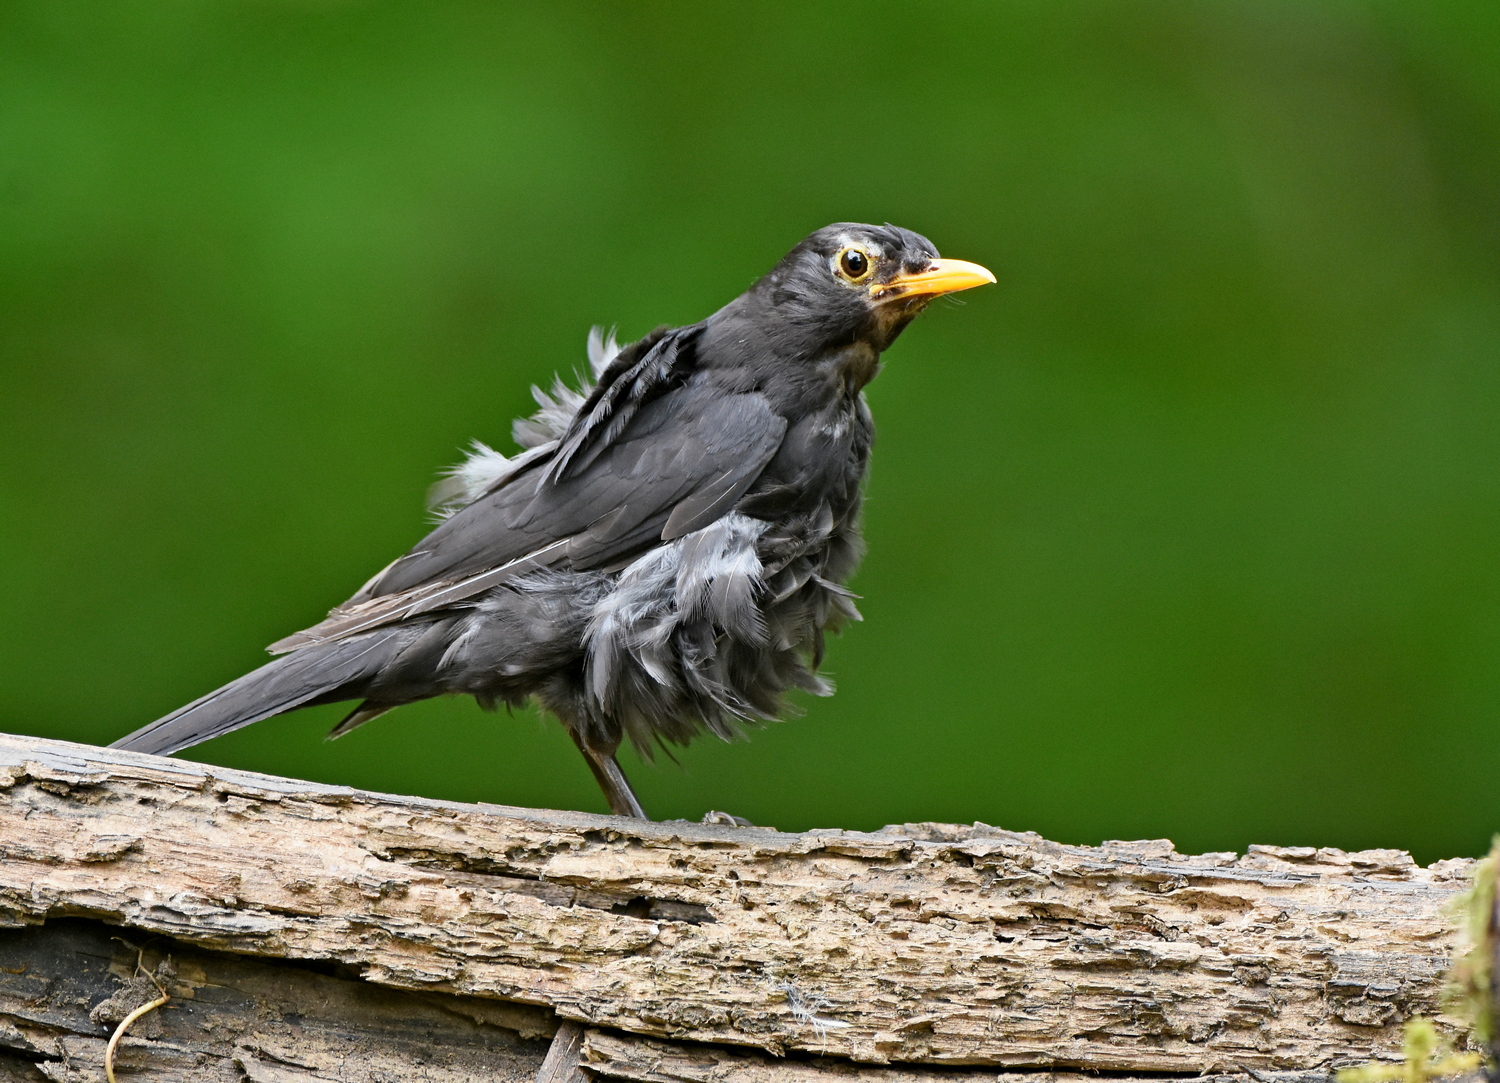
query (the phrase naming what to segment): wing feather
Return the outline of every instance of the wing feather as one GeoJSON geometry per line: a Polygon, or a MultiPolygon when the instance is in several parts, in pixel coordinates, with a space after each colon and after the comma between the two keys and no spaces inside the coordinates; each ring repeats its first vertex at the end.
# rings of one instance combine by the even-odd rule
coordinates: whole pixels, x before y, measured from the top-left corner
{"type": "Polygon", "coordinates": [[[641,407],[684,378],[691,366],[691,347],[703,329],[701,324],[675,329],[660,328],[638,343],[624,349],[603,372],[596,387],[583,404],[546,469],[547,480],[555,483],[582,473],[608,447],[620,437],[641,407]]]}
{"type": "Polygon", "coordinates": [[[726,393],[702,381],[689,380],[667,389],[655,374],[655,392],[636,404],[621,426],[597,419],[579,429],[593,435],[576,443],[570,468],[559,477],[550,456],[540,457],[508,477],[503,484],[453,515],[322,622],[271,645],[276,653],[341,638],[464,601],[527,572],[549,566],[581,570],[618,568],[652,545],[692,532],[724,515],[747,492],[781,445],[787,423],[758,392],[726,393]]]}

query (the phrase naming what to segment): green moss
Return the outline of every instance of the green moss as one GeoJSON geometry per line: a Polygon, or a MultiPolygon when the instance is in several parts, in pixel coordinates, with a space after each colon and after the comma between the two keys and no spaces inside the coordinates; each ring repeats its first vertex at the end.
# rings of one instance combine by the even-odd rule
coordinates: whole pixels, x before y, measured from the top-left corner
{"type": "MultiPolygon", "coordinates": [[[[1497,872],[1500,868],[1500,836],[1496,837],[1489,855],[1476,865],[1472,887],[1453,902],[1452,914],[1460,923],[1465,946],[1450,970],[1444,1006],[1466,1026],[1470,1043],[1482,1050],[1492,1050],[1497,1027],[1491,980],[1497,937],[1495,910],[1497,872]]],[[[1455,1053],[1430,1020],[1419,1017],[1408,1020],[1404,1032],[1402,1064],[1372,1062],[1337,1072],[1338,1083],[1420,1083],[1474,1071],[1484,1063],[1485,1053],[1476,1052],[1455,1053]]]]}
{"type": "Polygon", "coordinates": [[[1468,1024],[1474,1042],[1482,1049],[1493,1050],[1496,1033],[1495,1006],[1492,991],[1492,970],[1496,949],[1495,905],[1497,873],[1500,869],[1500,836],[1497,836],[1487,857],[1477,864],[1471,888],[1454,902],[1455,911],[1461,923],[1467,949],[1456,960],[1450,972],[1446,999],[1448,1010],[1468,1024]]]}
{"type": "Polygon", "coordinates": [[[1455,1053],[1445,1047],[1446,1043],[1439,1035],[1431,1020],[1417,1016],[1406,1023],[1403,1044],[1403,1063],[1397,1064],[1372,1062],[1361,1066],[1341,1070],[1337,1074],[1338,1083],[1425,1083],[1432,1080],[1464,1074],[1479,1067],[1483,1058],[1479,1053],[1455,1053]]]}

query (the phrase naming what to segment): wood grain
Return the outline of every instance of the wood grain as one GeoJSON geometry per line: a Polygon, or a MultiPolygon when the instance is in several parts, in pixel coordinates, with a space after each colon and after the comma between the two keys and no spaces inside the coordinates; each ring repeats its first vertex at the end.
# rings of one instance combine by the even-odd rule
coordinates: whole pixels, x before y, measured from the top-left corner
{"type": "Polygon", "coordinates": [[[1248,854],[1178,855],[1166,841],[1071,846],[986,826],[906,825],[872,833],[816,831],[801,834],[441,802],[366,793],[61,742],[0,736],[0,923],[19,927],[76,915],[246,956],[334,963],[378,986],[546,1005],[564,1017],[629,1033],[881,1063],[1200,1073],[1314,1069],[1393,1052],[1408,1015],[1433,1012],[1454,936],[1442,908],[1463,886],[1471,863],[1456,859],[1420,869],[1402,852],[1253,847],[1248,854]]]}
{"type": "MultiPolygon", "coordinates": [[[[937,1069],[918,1066],[869,1066],[827,1057],[804,1060],[777,1058],[762,1052],[720,1046],[679,1043],[590,1028],[584,1031],[580,1060],[592,1075],[640,1083],[1098,1083],[1099,1076],[1073,1071],[1035,1071],[976,1068],[937,1069]]],[[[1330,1074],[1325,1071],[1210,1074],[1194,1077],[1193,1083],[1330,1083],[1330,1074]]],[[[1124,1077],[1134,1083],[1180,1083],[1180,1077],[1134,1074],[1124,1077]]],[[[1476,1078],[1451,1083],[1482,1083],[1476,1078]]]]}
{"type": "Polygon", "coordinates": [[[136,1021],[121,1044],[115,1067],[122,1083],[135,1078],[157,1083],[406,1083],[530,1083],[541,1063],[554,1022],[549,1011],[493,1001],[391,990],[344,976],[189,948],[157,937],[135,936],[92,922],[58,921],[39,928],[0,930],[0,1082],[99,1083],[106,1044],[116,1024],[141,1003],[158,997],[156,987],[137,972],[138,960],[159,977],[172,997],[168,1004],[136,1021]]]}

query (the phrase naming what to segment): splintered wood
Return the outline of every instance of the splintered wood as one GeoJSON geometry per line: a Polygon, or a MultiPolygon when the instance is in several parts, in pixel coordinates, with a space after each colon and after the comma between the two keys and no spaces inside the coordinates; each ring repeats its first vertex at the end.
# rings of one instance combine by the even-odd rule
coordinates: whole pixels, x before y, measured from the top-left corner
{"type": "MultiPolygon", "coordinates": [[[[1166,841],[1069,846],[993,828],[914,824],[871,833],[816,831],[799,834],[396,798],[73,744],[0,736],[0,925],[24,927],[77,916],[240,955],[331,964],[380,987],[547,1006],[564,1018],[629,1034],[840,1057],[859,1062],[1181,1073],[1307,1071],[1398,1049],[1400,1022],[1416,1013],[1434,1014],[1454,938],[1442,906],[1464,887],[1471,862],[1456,859],[1420,869],[1402,852],[1253,847],[1249,854],[1178,855],[1166,841]]],[[[586,1042],[583,1056],[629,1061],[605,1036],[586,1042]]]]}

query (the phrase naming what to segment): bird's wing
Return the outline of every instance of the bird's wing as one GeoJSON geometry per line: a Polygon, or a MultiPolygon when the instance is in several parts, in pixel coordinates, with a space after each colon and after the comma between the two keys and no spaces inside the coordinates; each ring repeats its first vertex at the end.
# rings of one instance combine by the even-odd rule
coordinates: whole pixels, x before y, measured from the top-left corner
{"type": "Polygon", "coordinates": [[[581,570],[615,568],[651,546],[706,526],[727,512],[750,487],[780,446],[787,424],[758,392],[727,393],[690,381],[628,400],[629,416],[617,426],[610,414],[598,414],[563,439],[555,455],[574,449],[564,468],[554,468],[555,458],[543,458],[452,516],[319,625],[271,645],[276,653],[342,637],[459,602],[528,571],[550,566],[581,570]]]}
{"type": "Polygon", "coordinates": [[[622,349],[601,373],[597,383],[572,420],[546,470],[549,481],[560,481],[583,473],[591,462],[623,433],[640,409],[681,382],[693,368],[692,348],[703,331],[703,323],[682,328],[658,328],[643,339],[622,349]]]}

